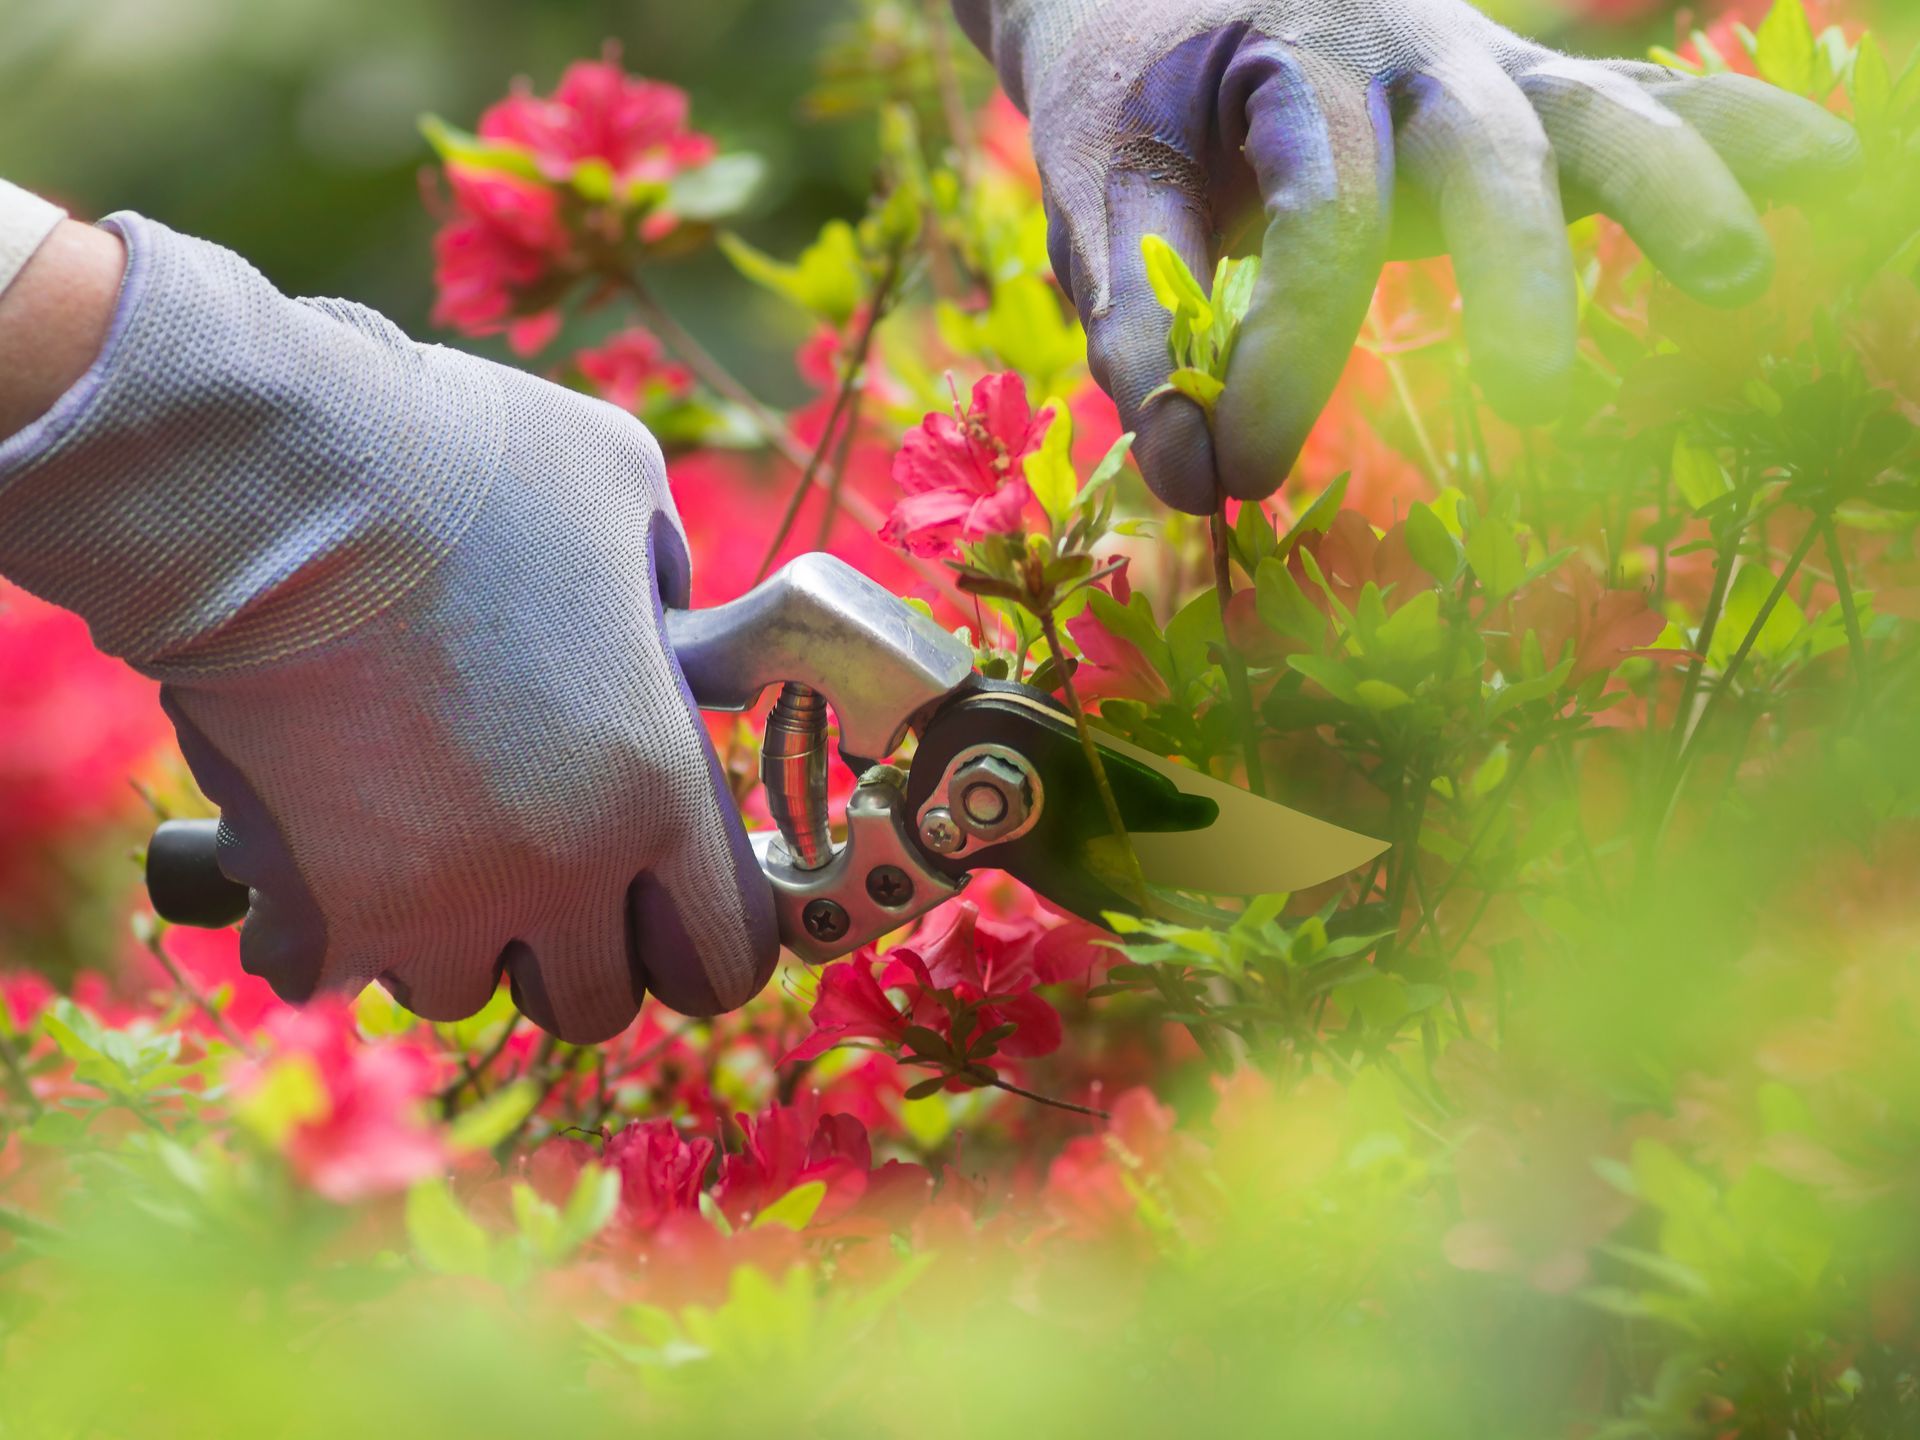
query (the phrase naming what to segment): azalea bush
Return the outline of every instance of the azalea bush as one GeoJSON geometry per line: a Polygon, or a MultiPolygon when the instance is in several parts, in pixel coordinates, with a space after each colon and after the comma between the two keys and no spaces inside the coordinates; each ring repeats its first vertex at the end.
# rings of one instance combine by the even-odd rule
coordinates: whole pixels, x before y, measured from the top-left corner
{"type": "MultiPolygon", "coordinates": [[[[1376,862],[1308,892],[1238,901],[1147,894],[1123,839],[1094,858],[1146,914],[1094,927],[997,876],[887,941],[815,971],[793,962],[741,1013],[691,1022],[655,1006],[606,1046],[568,1047],[520,1022],[505,996],[459,1025],[418,1022],[378,989],[289,1011],[238,968],[234,935],[168,929],[143,908],[131,857],[153,816],[204,813],[144,682],[91,652],[80,621],[8,591],[0,615],[0,1434],[334,1434],[349,1426],[505,1433],[627,1426],[674,1434],[1293,1433],[1338,1436],[1889,1437],[1920,1429],[1920,81],[1895,20],[1788,1],[1694,18],[1656,58],[1677,68],[1750,72],[1850,116],[1867,155],[1861,183],[1766,218],[1780,258],[1770,295],[1733,313],[1683,299],[1607,220],[1574,224],[1584,334],[1573,409],[1550,428],[1508,427],[1478,402],[1445,261],[1390,267],[1337,397],[1280,495],[1196,519],[1151,502],[1046,259],[1044,211],[1018,119],[930,8],[872,2],[822,56],[812,112],[874,129],[874,196],[793,255],[755,243],[761,164],[699,128],[697,103],[612,50],[510,94],[470,124],[426,121],[439,321],[461,337],[504,336],[527,366],[638,414],[660,435],[695,556],[695,602],[727,600],[802,550],[830,548],[968,639],[982,673],[1055,692],[1081,723],[1390,844],[1376,862]],[[794,361],[814,399],[782,410],[741,384],[659,297],[671,266],[711,247],[808,337],[794,361]]],[[[1168,387],[1207,407],[1225,383],[1251,265],[1196,279],[1150,241],[1149,268],[1174,321],[1168,387]]],[[[761,823],[754,717],[711,720],[741,805],[761,823]]]]}

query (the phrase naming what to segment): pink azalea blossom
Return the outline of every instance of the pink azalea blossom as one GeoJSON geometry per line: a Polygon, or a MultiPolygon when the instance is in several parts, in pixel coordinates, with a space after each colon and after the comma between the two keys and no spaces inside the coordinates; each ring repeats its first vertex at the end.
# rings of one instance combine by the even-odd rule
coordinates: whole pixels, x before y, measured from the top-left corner
{"type": "Polygon", "coordinates": [[[277,1070],[289,1064],[303,1068],[312,1093],[300,1096],[301,1085],[292,1086],[291,1112],[277,1142],[296,1175],[319,1195],[342,1204],[400,1190],[441,1169],[448,1162],[440,1134],[422,1123],[421,1106],[436,1086],[435,1062],[423,1050],[395,1040],[373,1045],[360,1041],[349,1006],[335,998],[273,1015],[267,1027],[268,1045],[263,1058],[242,1060],[230,1071],[230,1085],[241,1106],[278,1082],[277,1070]]]}
{"type": "Polygon", "coordinates": [[[920,556],[944,555],[958,542],[1018,531],[1031,495],[1021,462],[1041,446],[1055,415],[1050,406],[1033,412],[1021,377],[1010,372],[989,375],[975,385],[968,410],[928,414],[920,427],[907,435],[893,463],[893,480],[905,497],[896,504],[880,534],[891,543],[920,556]]]}
{"type": "Polygon", "coordinates": [[[873,1163],[866,1127],[851,1116],[836,1114],[814,1115],[811,1102],[790,1106],[774,1105],[758,1116],[736,1116],[744,1140],[740,1151],[723,1158],[714,1194],[723,1214],[736,1226],[751,1222],[761,1211],[797,1187],[817,1181],[825,1185],[827,1192],[813,1218],[824,1223],[842,1217],[862,1200],[873,1163]]]}
{"type": "Polygon", "coordinates": [[[560,218],[557,194],[545,186],[514,176],[455,165],[447,171],[457,213],[434,238],[436,299],[433,322],[475,337],[507,332],[517,352],[527,354],[543,347],[558,329],[558,315],[548,310],[530,316],[519,314],[520,296],[543,281],[569,254],[570,240],[560,218]]]}
{"type": "Polygon", "coordinates": [[[634,328],[620,332],[600,346],[581,351],[575,357],[575,365],[601,398],[627,411],[641,412],[652,399],[685,400],[694,389],[694,378],[685,367],[667,360],[659,340],[645,329],[634,328]]]}
{"type": "Polygon", "coordinates": [[[705,1174],[715,1152],[713,1141],[699,1137],[690,1139],[670,1120],[635,1122],[610,1137],[601,1155],[602,1163],[620,1175],[623,1217],[642,1229],[653,1229],[675,1214],[697,1211],[705,1174]]]}
{"type": "Polygon", "coordinates": [[[604,162],[620,182],[660,182],[712,160],[718,150],[712,137],[689,129],[690,106],[687,94],[675,86],[625,73],[612,49],[605,59],[569,65],[550,99],[534,94],[522,81],[509,97],[486,110],[478,129],[482,139],[519,146],[534,154],[543,173],[556,180],[568,179],[577,165],[588,160],[604,162]]]}

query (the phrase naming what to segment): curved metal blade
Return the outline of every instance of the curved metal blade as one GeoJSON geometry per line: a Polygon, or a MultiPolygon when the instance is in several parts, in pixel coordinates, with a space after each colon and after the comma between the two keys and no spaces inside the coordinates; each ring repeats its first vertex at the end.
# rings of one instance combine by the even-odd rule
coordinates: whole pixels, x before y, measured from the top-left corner
{"type": "Polygon", "coordinates": [[[1292,892],[1325,882],[1365,865],[1389,848],[1389,843],[1359,834],[1272,802],[1235,786],[1174,763],[1113,736],[1101,734],[1099,745],[1165,776],[1183,792],[1213,801],[1220,809],[1214,824],[1198,831],[1136,834],[1130,837],[1147,881],[1153,885],[1210,894],[1240,896],[1292,892]]]}

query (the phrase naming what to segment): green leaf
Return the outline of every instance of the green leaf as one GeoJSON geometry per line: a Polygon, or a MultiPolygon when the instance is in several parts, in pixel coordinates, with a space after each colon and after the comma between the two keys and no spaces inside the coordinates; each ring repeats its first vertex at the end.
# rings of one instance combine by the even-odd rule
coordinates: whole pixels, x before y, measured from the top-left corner
{"type": "Polygon", "coordinates": [[[719,156],[702,167],[680,173],[669,182],[666,198],[667,207],[682,220],[708,223],[730,218],[745,208],[763,181],[767,165],[759,155],[741,152],[719,156]]]}
{"type": "Polygon", "coordinates": [[[1762,78],[1794,94],[1806,95],[1813,89],[1815,74],[1815,42],[1813,32],[1801,0],[1775,0],[1774,7],[1756,30],[1755,62],[1762,78]]]}
{"type": "Polygon", "coordinates": [[[1074,499],[1074,508],[1078,509],[1115,480],[1124,468],[1136,436],[1134,432],[1126,432],[1116,441],[1095,468],[1074,499]]]}
{"type": "Polygon", "coordinates": [[[1255,573],[1256,611],[1263,623],[1275,633],[1316,645],[1326,633],[1327,618],[1307,599],[1283,561],[1270,556],[1260,562],[1255,573]]]}
{"type": "Polygon", "coordinates": [[[1309,534],[1324,534],[1329,531],[1342,506],[1351,476],[1349,471],[1337,477],[1301,514],[1280,542],[1277,553],[1284,559],[1309,534]]]}
{"type": "Polygon", "coordinates": [[[497,1090],[480,1103],[457,1118],[447,1132],[448,1144],[455,1151],[470,1152],[490,1149],[505,1140],[516,1131],[531,1113],[542,1097],[540,1087],[531,1081],[521,1080],[497,1090]]]}
{"type": "Polygon", "coordinates": [[[261,1081],[236,1101],[233,1108],[235,1117],[271,1147],[279,1147],[293,1129],[304,1122],[325,1116],[331,1107],[327,1091],[312,1058],[295,1052],[272,1062],[261,1081]]]}
{"type": "Polygon", "coordinates": [[[1458,575],[1462,559],[1461,548],[1431,507],[1423,502],[1416,502],[1410,508],[1404,523],[1404,535],[1412,558],[1425,572],[1443,585],[1450,585],[1458,575]]]}
{"type": "Polygon", "coordinates": [[[444,1180],[435,1179],[415,1185],[408,1193],[405,1205],[405,1220],[409,1238],[417,1254],[429,1268],[444,1274],[483,1276],[490,1272],[491,1244],[485,1231],[462,1209],[444,1180]]]}
{"type": "Polygon", "coordinates": [[[795,1187],[763,1209],[752,1221],[750,1229],[782,1228],[796,1232],[804,1230],[818,1211],[826,1195],[827,1187],[823,1181],[812,1181],[795,1187]]]}
{"type": "Polygon", "coordinates": [[[1079,485],[1071,454],[1073,427],[1070,413],[1064,401],[1049,401],[1054,416],[1040,447],[1025,458],[1023,466],[1028,485],[1046,513],[1057,524],[1064,524],[1072,513],[1079,485]]]}
{"type": "Polygon", "coordinates": [[[1204,291],[1183,258],[1160,235],[1148,234],[1142,238],[1142,251],[1149,283],[1161,305],[1172,314],[1189,316],[1195,329],[1209,329],[1213,322],[1212,308],[1204,291]]]}
{"type": "Polygon", "coordinates": [[[1862,35],[1856,49],[1848,80],[1848,89],[1857,123],[1864,131],[1877,131],[1883,128],[1888,118],[1893,95],[1893,80],[1884,51],[1872,32],[1862,35]]]}
{"type": "MultiPolygon", "coordinates": [[[[1742,565],[1729,588],[1719,625],[1715,632],[1709,660],[1716,668],[1723,668],[1754,625],[1767,598],[1775,586],[1775,577],[1763,566],[1756,564],[1742,565]]],[[[1806,614],[1790,595],[1783,594],[1762,626],[1749,654],[1763,661],[1776,661],[1785,655],[1806,629],[1806,614]]]]}
{"type": "Polygon", "coordinates": [[[1288,666],[1313,681],[1335,698],[1350,704],[1359,704],[1356,679],[1346,666],[1336,660],[1327,657],[1306,655],[1294,655],[1287,658],[1288,666]]]}
{"type": "Polygon", "coordinates": [[[868,277],[854,227],[837,219],[824,226],[817,240],[791,264],[774,259],[731,233],[720,236],[720,247],[743,276],[836,326],[846,325],[866,294],[868,277]]]}
{"type": "Polygon", "coordinates": [[[482,140],[430,114],[420,118],[419,124],[423,134],[443,163],[477,171],[504,174],[541,183],[547,183],[534,155],[522,148],[482,140]]]}
{"type": "Polygon", "coordinates": [[[1210,414],[1225,388],[1224,381],[1204,371],[1191,367],[1182,367],[1172,372],[1167,383],[1149,394],[1146,400],[1151,401],[1173,393],[1184,395],[1210,414]]]}
{"type": "Polygon", "coordinates": [[[1466,537],[1466,555],[1487,597],[1496,601],[1506,598],[1518,587],[1526,572],[1524,559],[1515,530],[1508,522],[1493,516],[1480,516],[1476,520],[1466,537]]]}
{"type": "Polygon", "coordinates": [[[1676,436],[1672,459],[1672,471],[1675,485],[1692,510],[1698,512],[1733,489],[1731,480],[1715,455],[1710,451],[1695,444],[1683,432],[1676,436]]]}
{"type": "Polygon", "coordinates": [[[1411,697],[1398,687],[1388,682],[1372,678],[1358,681],[1355,687],[1355,696],[1362,707],[1376,712],[1396,709],[1411,703],[1411,697]]]}
{"type": "Polygon", "coordinates": [[[621,1193],[621,1179],[618,1172],[595,1164],[584,1165],[561,1214],[560,1239],[567,1254],[598,1236],[617,1211],[621,1193]]]}

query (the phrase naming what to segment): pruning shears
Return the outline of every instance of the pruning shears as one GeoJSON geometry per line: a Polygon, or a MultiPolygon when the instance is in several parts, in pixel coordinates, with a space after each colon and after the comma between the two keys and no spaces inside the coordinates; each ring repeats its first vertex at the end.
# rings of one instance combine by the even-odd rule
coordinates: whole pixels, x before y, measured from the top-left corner
{"type": "MultiPolygon", "coordinates": [[[[783,944],[809,963],[829,961],[876,940],[960,893],[979,870],[999,870],[1023,882],[1055,906],[1098,924],[1111,914],[1138,914],[1181,892],[1232,897],[1294,891],[1337,877],[1374,859],[1386,844],[1298,812],[1102,733],[1097,741],[1102,765],[1150,892],[1145,908],[1116,881],[1105,805],[1069,714],[1044,690],[978,676],[971,647],[878,584],[830,555],[802,555],[741,598],[715,608],[666,612],[667,633],[693,697],[704,711],[743,712],[778,685],[762,745],[761,770],[774,828],[753,834],[753,849],[775,897],[783,944]],[[828,800],[829,714],[837,724],[840,753],[860,779],[836,828],[828,800]],[[909,765],[888,764],[915,737],[909,765]]],[[[250,892],[218,869],[216,819],[165,822],[148,846],[147,885],[157,913],[173,923],[212,928],[239,922],[249,909],[250,892]]]]}

